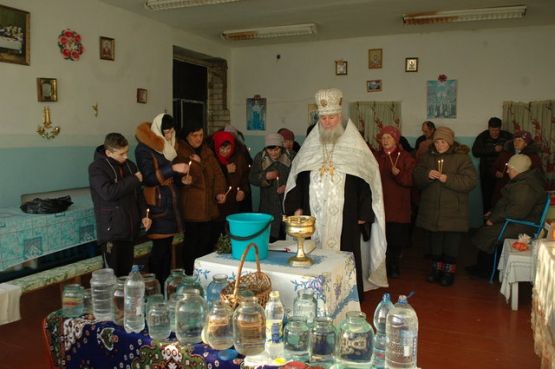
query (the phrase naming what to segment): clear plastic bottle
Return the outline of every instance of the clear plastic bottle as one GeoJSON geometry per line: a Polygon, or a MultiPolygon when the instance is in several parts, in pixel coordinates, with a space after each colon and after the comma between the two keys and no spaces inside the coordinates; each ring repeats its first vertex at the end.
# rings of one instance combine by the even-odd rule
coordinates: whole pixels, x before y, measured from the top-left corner
{"type": "Polygon", "coordinates": [[[144,303],[145,286],[143,278],[140,273],[138,265],[134,265],[125,284],[124,291],[124,327],[126,332],[129,333],[133,332],[138,333],[142,331],[145,327],[144,307],[145,301],[144,303]]]}
{"type": "Polygon", "coordinates": [[[395,305],[389,312],[387,316],[386,333],[386,348],[385,353],[386,367],[389,369],[416,369],[417,359],[418,320],[414,309],[408,304],[406,296],[400,294],[398,302],[395,305]]]}
{"type": "Polygon", "coordinates": [[[91,289],[93,312],[96,320],[103,321],[113,321],[113,294],[116,283],[116,278],[113,269],[105,268],[93,272],[90,283],[91,289]]]}
{"type": "Polygon", "coordinates": [[[268,301],[265,308],[266,326],[266,338],[265,349],[272,359],[275,359],[279,357],[283,357],[283,352],[284,348],[283,343],[283,322],[285,313],[284,311],[284,307],[280,299],[280,295],[279,291],[271,291],[268,301]]]}
{"type": "Polygon", "coordinates": [[[373,321],[376,332],[374,339],[372,362],[372,369],[384,369],[385,365],[386,332],[387,315],[394,306],[390,299],[389,293],[384,293],[382,300],[377,306],[374,313],[373,321]]]}

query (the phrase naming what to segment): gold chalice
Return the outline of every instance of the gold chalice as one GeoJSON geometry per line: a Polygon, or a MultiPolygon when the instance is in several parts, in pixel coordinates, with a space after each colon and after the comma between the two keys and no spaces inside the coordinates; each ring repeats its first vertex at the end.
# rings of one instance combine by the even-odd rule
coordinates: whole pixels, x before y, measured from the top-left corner
{"type": "Polygon", "coordinates": [[[283,221],[285,224],[285,230],[287,234],[297,239],[297,252],[296,256],[289,258],[288,262],[292,266],[309,266],[313,264],[313,260],[305,254],[304,247],[304,239],[313,235],[315,231],[315,225],[316,217],[303,215],[299,216],[283,216],[283,221]]]}

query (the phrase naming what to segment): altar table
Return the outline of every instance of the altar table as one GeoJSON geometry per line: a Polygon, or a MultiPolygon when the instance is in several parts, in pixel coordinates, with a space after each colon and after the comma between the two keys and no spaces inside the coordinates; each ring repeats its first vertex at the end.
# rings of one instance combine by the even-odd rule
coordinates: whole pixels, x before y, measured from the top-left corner
{"type": "MultiPolygon", "coordinates": [[[[319,314],[325,314],[333,318],[336,325],[344,318],[347,312],[353,310],[360,311],[360,306],[356,283],[356,273],[353,255],[349,252],[335,251],[316,249],[309,255],[314,261],[313,266],[303,267],[290,267],[287,260],[295,254],[293,253],[274,251],[269,251],[266,259],[260,261],[261,265],[261,271],[269,275],[272,285],[272,289],[280,291],[281,300],[286,309],[292,309],[295,296],[300,289],[308,288],[314,290],[318,301],[319,314]]],[[[227,274],[229,280],[235,280],[238,269],[239,261],[232,258],[231,254],[218,254],[214,252],[195,260],[195,274],[205,290],[215,274],[227,274]]],[[[245,262],[242,272],[244,274],[256,271],[256,262],[245,262]]],[[[295,245],[292,250],[297,250],[295,245]]]]}
{"type": "Polygon", "coordinates": [[[534,286],[532,293],[532,308],[531,321],[534,338],[534,346],[536,354],[540,356],[541,362],[541,369],[555,369],[555,241],[540,240],[538,246],[537,267],[534,286]]]}

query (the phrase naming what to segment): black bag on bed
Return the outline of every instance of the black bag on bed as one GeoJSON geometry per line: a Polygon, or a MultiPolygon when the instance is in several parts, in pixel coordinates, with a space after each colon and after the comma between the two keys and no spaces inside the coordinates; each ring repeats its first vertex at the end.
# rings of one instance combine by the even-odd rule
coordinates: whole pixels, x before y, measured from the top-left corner
{"type": "Polygon", "coordinates": [[[23,212],[27,213],[36,214],[46,214],[57,213],[65,211],[69,206],[73,204],[69,195],[51,199],[49,198],[46,199],[36,198],[21,205],[20,208],[23,212]]]}

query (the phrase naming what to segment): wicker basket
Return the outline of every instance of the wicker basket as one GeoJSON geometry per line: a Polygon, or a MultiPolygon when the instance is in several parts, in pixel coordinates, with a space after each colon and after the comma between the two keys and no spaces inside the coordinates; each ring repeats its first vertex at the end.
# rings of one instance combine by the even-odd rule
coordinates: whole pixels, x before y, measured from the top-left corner
{"type": "Polygon", "coordinates": [[[268,300],[272,288],[269,276],[261,271],[260,266],[260,262],[258,248],[255,243],[250,243],[245,249],[242,255],[237,274],[236,280],[229,282],[227,286],[223,288],[220,294],[221,301],[228,304],[233,310],[238,305],[240,298],[238,289],[243,288],[252,292],[257,299],[259,304],[264,307],[268,300]],[[243,275],[241,275],[242,269],[248,252],[251,247],[254,247],[256,259],[257,271],[243,275]]]}

